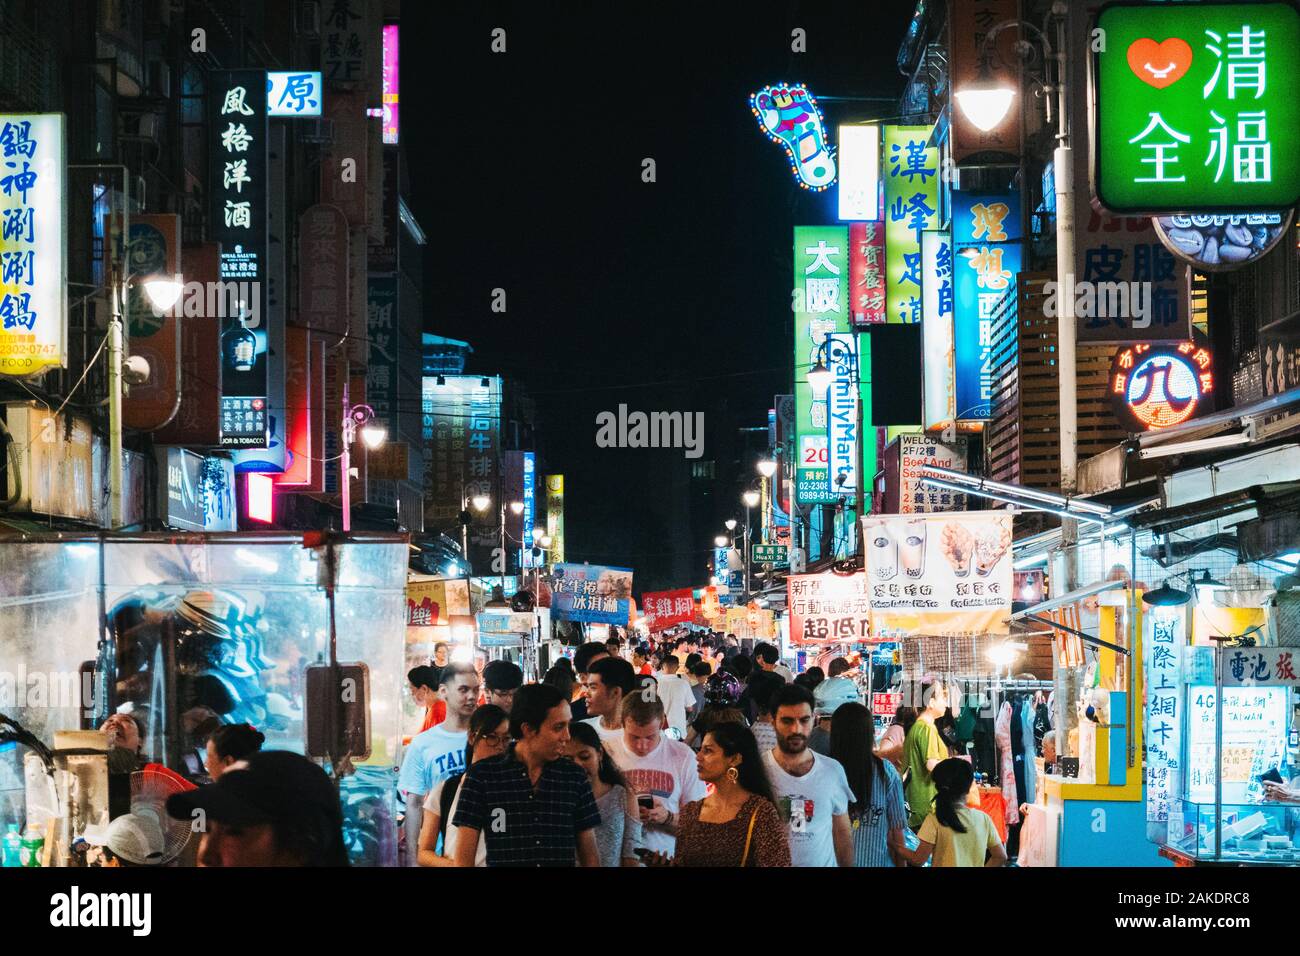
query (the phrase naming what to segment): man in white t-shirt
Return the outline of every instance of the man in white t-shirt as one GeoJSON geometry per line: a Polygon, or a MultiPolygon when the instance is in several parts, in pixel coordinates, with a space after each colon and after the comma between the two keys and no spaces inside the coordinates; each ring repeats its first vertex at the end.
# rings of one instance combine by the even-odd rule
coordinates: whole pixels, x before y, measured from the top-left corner
{"type": "Polygon", "coordinates": [[[637,692],[626,698],[622,706],[623,731],[621,736],[605,741],[606,748],[624,776],[630,790],[637,796],[643,828],[642,846],[671,857],[675,852],[677,822],[681,805],[705,798],[705,787],[698,775],[696,757],[690,747],[663,734],[666,719],[662,700],[657,693],[637,692]]]}
{"type": "Polygon", "coordinates": [[[675,728],[685,737],[687,722],[687,708],[695,703],[689,684],[678,673],[678,659],[671,654],[666,654],[659,672],[654,675],[657,682],[657,691],[662,700],[669,727],[675,728]]]}
{"type": "Polygon", "coordinates": [[[457,663],[441,671],[438,695],[445,702],[447,715],[444,721],[415,736],[407,747],[402,762],[398,784],[406,799],[405,827],[408,866],[418,866],[418,848],[424,801],[437,783],[456,773],[464,771],[469,721],[477,703],[481,678],[470,663],[457,663]]]}
{"type": "Polygon", "coordinates": [[[847,809],[853,797],[842,765],[834,759],[814,753],[806,744],[814,721],[814,696],[801,685],[788,684],[770,697],[778,746],[764,755],[764,764],[778,803],[778,811],[788,822],[792,865],[799,867],[852,866],[854,858],[852,828],[847,809]]]}
{"type": "Polygon", "coordinates": [[[622,736],[621,706],[625,698],[633,693],[637,686],[635,671],[630,663],[620,658],[607,657],[590,664],[585,684],[587,695],[587,709],[589,716],[585,721],[596,729],[602,743],[607,745],[611,740],[622,736]]]}

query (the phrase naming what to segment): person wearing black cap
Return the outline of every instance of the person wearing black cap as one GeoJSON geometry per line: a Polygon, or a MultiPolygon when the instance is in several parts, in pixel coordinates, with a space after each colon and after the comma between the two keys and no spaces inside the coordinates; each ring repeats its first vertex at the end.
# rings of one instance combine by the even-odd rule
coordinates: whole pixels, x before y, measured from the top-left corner
{"type": "Polygon", "coordinates": [[[197,862],[202,867],[264,866],[297,867],[348,866],[342,831],[342,814],[336,790],[324,770],[305,757],[286,751],[261,751],[226,769],[217,783],[170,796],[166,808],[171,817],[186,821],[201,834],[197,862]]]}
{"type": "Polygon", "coordinates": [[[515,692],[523,685],[523,672],[517,665],[507,660],[497,660],[486,663],[482,675],[486,698],[485,703],[494,705],[509,713],[515,692]]]}

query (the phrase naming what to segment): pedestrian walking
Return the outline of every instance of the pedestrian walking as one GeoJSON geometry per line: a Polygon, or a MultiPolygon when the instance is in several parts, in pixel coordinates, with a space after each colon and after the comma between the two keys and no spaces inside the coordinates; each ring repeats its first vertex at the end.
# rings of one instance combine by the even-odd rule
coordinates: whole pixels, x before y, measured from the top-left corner
{"type": "Polygon", "coordinates": [[[936,789],[933,810],[926,816],[917,833],[920,844],[916,849],[907,853],[910,862],[920,867],[933,856],[933,867],[1001,867],[1007,863],[1006,850],[991,818],[979,808],[967,806],[967,802],[974,779],[974,770],[968,761],[956,758],[947,758],[934,767],[932,775],[936,789]]]}
{"type": "Polygon", "coordinates": [[[585,722],[573,721],[570,725],[569,757],[587,773],[601,818],[600,825],[595,832],[599,860],[602,867],[639,866],[640,862],[636,851],[641,845],[642,826],[636,796],[628,786],[621,772],[601,742],[595,729],[585,722]]]}
{"type": "MultiPolygon", "coordinates": [[[[425,801],[418,856],[418,865],[428,867],[455,867],[455,852],[460,830],[450,823],[456,812],[463,772],[449,777],[437,783],[425,801]],[[439,842],[443,848],[439,854],[439,842]]],[[[503,753],[510,740],[508,714],[497,705],[487,704],[477,708],[471,717],[467,738],[466,766],[503,753]]],[[[486,846],[480,838],[474,866],[486,866],[486,846]]]]}
{"type": "Polygon", "coordinates": [[[874,722],[870,711],[858,701],[841,704],[834,712],[830,740],[829,756],[841,763],[853,796],[849,806],[854,852],[854,867],[892,867],[904,860],[904,829],[906,818],[901,779],[892,764],[879,758],[874,751],[874,722]]]}

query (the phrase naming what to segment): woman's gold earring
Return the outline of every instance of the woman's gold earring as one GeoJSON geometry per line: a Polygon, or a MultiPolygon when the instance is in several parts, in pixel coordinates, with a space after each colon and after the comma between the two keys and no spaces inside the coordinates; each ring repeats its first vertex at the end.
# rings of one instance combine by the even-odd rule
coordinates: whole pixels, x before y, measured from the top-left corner
{"type": "Polygon", "coordinates": [[[728,768],[726,774],[730,782],[733,784],[737,783],[739,774],[737,767],[733,766],[728,768]]]}

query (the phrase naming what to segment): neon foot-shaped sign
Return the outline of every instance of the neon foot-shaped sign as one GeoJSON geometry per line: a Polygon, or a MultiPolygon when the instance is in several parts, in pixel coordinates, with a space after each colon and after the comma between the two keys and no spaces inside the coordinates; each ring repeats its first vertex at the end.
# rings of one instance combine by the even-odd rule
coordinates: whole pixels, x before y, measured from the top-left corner
{"type": "Polygon", "coordinates": [[[836,174],[835,164],[826,137],[824,120],[813,95],[805,86],[780,84],[765,87],[750,96],[750,107],[764,134],[783,149],[801,186],[816,191],[824,190],[834,182],[836,174]]]}

